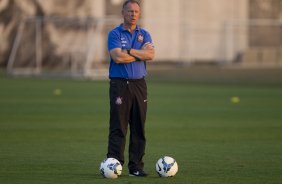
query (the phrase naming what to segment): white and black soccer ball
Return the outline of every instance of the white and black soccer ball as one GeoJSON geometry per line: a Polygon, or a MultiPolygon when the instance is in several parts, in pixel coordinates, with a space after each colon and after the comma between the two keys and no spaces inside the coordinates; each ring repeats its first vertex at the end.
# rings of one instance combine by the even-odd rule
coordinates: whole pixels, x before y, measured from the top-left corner
{"type": "Polygon", "coordinates": [[[117,177],[120,176],[122,172],[122,166],[118,160],[114,158],[108,158],[104,160],[103,160],[100,165],[100,172],[103,177],[113,179],[119,178],[117,177]]]}
{"type": "Polygon", "coordinates": [[[178,165],[175,159],[171,157],[167,156],[164,156],[157,161],[156,166],[156,171],[160,177],[171,177],[175,176],[178,171],[178,165]]]}

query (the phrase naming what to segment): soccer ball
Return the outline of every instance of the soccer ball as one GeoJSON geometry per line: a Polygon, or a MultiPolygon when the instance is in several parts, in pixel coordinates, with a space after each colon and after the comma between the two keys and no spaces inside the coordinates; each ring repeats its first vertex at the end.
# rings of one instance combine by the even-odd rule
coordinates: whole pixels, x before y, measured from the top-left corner
{"type": "Polygon", "coordinates": [[[114,158],[108,158],[104,160],[103,160],[100,165],[100,172],[103,177],[113,179],[119,178],[117,177],[120,176],[122,172],[122,166],[118,160],[114,158]]]}
{"type": "Polygon", "coordinates": [[[178,170],[178,165],[175,159],[171,157],[167,156],[164,156],[157,161],[156,166],[156,171],[160,177],[171,177],[175,176],[178,170]]]}

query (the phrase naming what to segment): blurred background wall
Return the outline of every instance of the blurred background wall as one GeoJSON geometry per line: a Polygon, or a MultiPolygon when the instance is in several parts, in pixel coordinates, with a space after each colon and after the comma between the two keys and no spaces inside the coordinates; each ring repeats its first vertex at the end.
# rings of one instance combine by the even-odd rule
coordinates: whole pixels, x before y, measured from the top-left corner
{"type": "MultiPolygon", "coordinates": [[[[141,0],[142,6],[142,18],[140,22],[152,35],[156,49],[156,56],[155,60],[159,63],[184,63],[191,64],[200,63],[231,64],[239,64],[243,66],[282,66],[282,0],[276,0],[155,0],[141,0]]],[[[47,70],[54,71],[61,71],[66,68],[71,74],[89,74],[94,73],[92,69],[105,68],[108,62],[108,58],[106,46],[107,32],[121,22],[121,5],[124,0],[0,0],[0,67],[5,68],[12,73],[16,71],[20,72],[37,74],[47,70]]]]}
{"type": "Polygon", "coordinates": [[[145,1],[144,17],[144,23],[149,30],[152,30],[155,40],[162,47],[157,46],[157,57],[162,60],[179,61],[184,61],[189,62],[194,61],[198,62],[215,61],[225,60],[226,46],[227,48],[226,41],[229,31],[228,23],[237,20],[248,20],[248,1],[244,0],[193,0],[175,0],[170,3],[164,3],[168,1],[156,0],[154,1],[145,1]]]}

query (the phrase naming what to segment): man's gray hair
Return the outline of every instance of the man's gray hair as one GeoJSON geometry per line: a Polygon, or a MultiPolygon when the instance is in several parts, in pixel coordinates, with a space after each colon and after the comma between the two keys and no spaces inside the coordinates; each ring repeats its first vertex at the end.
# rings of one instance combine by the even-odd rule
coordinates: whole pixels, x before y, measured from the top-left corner
{"type": "Polygon", "coordinates": [[[123,3],[122,8],[124,9],[127,4],[130,3],[134,3],[138,4],[139,7],[140,5],[140,1],[136,0],[127,0],[123,3]]]}

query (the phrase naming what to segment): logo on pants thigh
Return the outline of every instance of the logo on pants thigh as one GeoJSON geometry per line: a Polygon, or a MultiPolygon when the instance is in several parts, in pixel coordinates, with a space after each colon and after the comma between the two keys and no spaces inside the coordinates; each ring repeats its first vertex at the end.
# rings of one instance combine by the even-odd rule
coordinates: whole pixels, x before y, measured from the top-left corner
{"type": "Polygon", "coordinates": [[[117,104],[115,105],[121,105],[123,102],[123,98],[120,96],[119,95],[116,99],[115,103],[117,104]]]}

